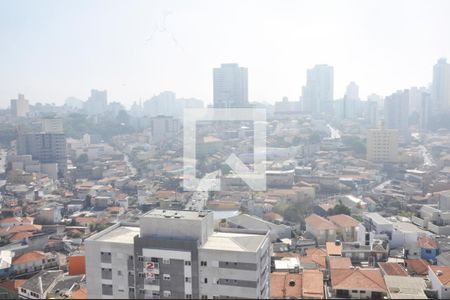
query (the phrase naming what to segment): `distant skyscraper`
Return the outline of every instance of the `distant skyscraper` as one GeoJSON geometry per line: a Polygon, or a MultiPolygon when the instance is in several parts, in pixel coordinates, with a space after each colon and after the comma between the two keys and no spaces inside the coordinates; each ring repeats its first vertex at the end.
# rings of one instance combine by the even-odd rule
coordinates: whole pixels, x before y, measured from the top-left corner
{"type": "Polygon", "coordinates": [[[101,91],[93,89],[91,91],[91,95],[88,100],[84,103],[84,107],[86,111],[89,115],[97,115],[102,114],[106,111],[107,107],[107,90],[101,91]]]}
{"type": "Polygon", "coordinates": [[[374,128],[377,126],[378,118],[378,103],[375,101],[369,101],[369,100],[364,102],[365,107],[364,108],[364,118],[368,128],[374,128]]]}
{"type": "Polygon", "coordinates": [[[19,94],[17,99],[11,99],[11,114],[16,117],[26,117],[29,111],[29,104],[28,100],[25,99],[23,94],[19,94]]]}
{"type": "Polygon", "coordinates": [[[450,66],[447,62],[445,58],[440,58],[433,68],[433,75],[432,92],[431,94],[433,106],[432,110],[436,113],[437,112],[448,111],[450,108],[450,66]]]}
{"type": "Polygon", "coordinates": [[[409,90],[405,90],[403,91],[398,91],[390,96],[386,97],[385,102],[384,108],[385,124],[388,129],[398,129],[400,134],[404,139],[408,140],[410,136],[409,127],[409,90]]]}
{"type": "Polygon", "coordinates": [[[144,102],[144,110],[146,115],[151,117],[160,116],[179,116],[180,112],[180,108],[176,100],[176,93],[169,91],[165,91],[154,97],[144,102]]]}
{"type": "Polygon", "coordinates": [[[248,94],[248,72],[247,68],[239,67],[239,64],[222,64],[220,68],[213,68],[214,94],[214,107],[218,108],[235,107],[246,107],[249,105],[248,94]]]}
{"type": "Polygon", "coordinates": [[[302,95],[303,105],[303,111],[311,113],[315,115],[322,113],[331,113],[333,109],[334,91],[334,82],[333,67],[326,65],[317,65],[313,68],[307,70],[307,81],[306,86],[303,87],[302,95]]]}
{"type": "Polygon", "coordinates": [[[343,108],[342,110],[344,119],[349,119],[351,120],[356,118],[357,117],[359,101],[359,87],[354,83],[356,82],[351,82],[347,87],[345,96],[344,97],[342,102],[343,104],[343,108]]]}

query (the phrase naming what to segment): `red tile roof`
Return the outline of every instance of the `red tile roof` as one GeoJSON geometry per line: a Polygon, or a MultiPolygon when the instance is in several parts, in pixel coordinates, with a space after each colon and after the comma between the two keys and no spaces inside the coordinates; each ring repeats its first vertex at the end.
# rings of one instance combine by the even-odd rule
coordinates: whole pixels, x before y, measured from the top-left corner
{"type": "Polygon", "coordinates": [[[303,270],[302,291],[302,298],[309,298],[324,299],[324,288],[323,273],[318,270],[303,270]]]}
{"type": "Polygon", "coordinates": [[[329,256],[341,256],[342,254],[342,244],[339,243],[337,246],[336,242],[326,242],[326,248],[328,257],[329,256]]]}
{"type": "Polygon", "coordinates": [[[450,287],[450,267],[448,266],[436,266],[432,265],[434,266],[429,266],[429,269],[433,272],[444,287],[450,287]]]}
{"type": "Polygon", "coordinates": [[[328,219],[332,222],[339,227],[344,228],[355,227],[359,225],[361,223],[360,222],[350,216],[343,214],[338,214],[340,215],[329,216],[328,219]]]}
{"type": "Polygon", "coordinates": [[[286,272],[272,272],[270,278],[270,294],[271,292],[270,298],[301,298],[302,294],[302,274],[294,274],[286,272]]]}
{"type": "Polygon", "coordinates": [[[25,282],[28,280],[22,279],[16,279],[14,280],[8,280],[0,283],[0,286],[7,289],[11,291],[13,291],[17,292],[19,287],[25,282]]]}
{"type": "Polygon", "coordinates": [[[302,274],[297,274],[285,272],[275,272],[271,273],[270,284],[270,289],[271,293],[270,298],[309,298],[324,299],[324,294],[323,273],[317,270],[304,270],[302,274]]]}
{"type": "Polygon", "coordinates": [[[428,273],[428,268],[429,264],[426,260],[422,259],[408,259],[406,260],[405,260],[407,267],[408,272],[412,275],[427,275],[428,273]]]}
{"type": "Polygon", "coordinates": [[[33,235],[32,233],[28,232],[19,232],[13,235],[13,236],[9,238],[9,241],[15,241],[22,240],[29,237],[33,235]]]}
{"type": "Polygon", "coordinates": [[[28,225],[24,225],[12,226],[5,228],[0,228],[0,235],[4,235],[13,234],[20,232],[28,231],[29,232],[40,231],[42,227],[41,225],[37,225],[33,224],[34,225],[29,224],[28,225]]]}
{"type": "Polygon", "coordinates": [[[45,259],[47,257],[44,252],[40,251],[32,251],[21,255],[13,258],[12,263],[14,265],[22,264],[34,261],[39,260],[45,259]]]}
{"type": "Polygon", "coordinates": [[[355,268],[353,269],[333,269],[330,271],[331,275],[331,284],[333,290],[341,289],[348,290],[364,290],[382,292],[388,292],[383,278],[381,273],[379,269],[365,269],[355,268]]]}
{"type": "Polygon", "coordinates": [[[330,269],[348,269],[352,268],[351,258],[347,257],[331,256],[330,255],[329,260],[330,269]]]}
{"type": "Polygon", "coordinates": [[[314,228],[321,230],[326,230],[337,229],[335,225],[330,221],[316,214],[312,214],[305,219],[306,224],[314,228]]]}
{"type": "Polygon", "coordinates": [[[385,275],[404,276],[408,276],[408,274],[406,271],[400,264],[396,263],[390,263],[380,262],[378,264],[381,270],[385,275]]]}
{"type": "Polygon", "coordinates": [[[435,240],[429,237],[420,237],[418,240],[419,247],[425,249],[436,249],[438,248],[437,244],[435,240]]]}

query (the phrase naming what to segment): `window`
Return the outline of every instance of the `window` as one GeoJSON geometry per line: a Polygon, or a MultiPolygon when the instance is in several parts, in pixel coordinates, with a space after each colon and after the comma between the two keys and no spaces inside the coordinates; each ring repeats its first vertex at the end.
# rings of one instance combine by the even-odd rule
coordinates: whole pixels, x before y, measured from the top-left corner
{"type": "Polygon", "coordinates": [[[185,261],[185,266],[191,266],[191,261],[185,261]]]}
{"type": "Polygon", "coordinates": [[[170,274],[163,274],[163,280],[170,280],[170,274]]]}
{"type": "Polygon", "coordinates": [[[152,257],[151,260],[151,262],[157,263],[159,261],[158,258],[154,257],[152,257]]]}
{"type": "Polygon", "coordinates": [[[129,256],[128,258],[131,262],[132,260],[133,262],[134,258],[133,256],[129,256]]]}
{"type": "Polygon", "coordinates": [[[189,283],[190,281],[191,283],[191,278],[189,277],[185,277],[185,282],[189,283]]]}
{"type": "Polygon", "coordinates": [[[192,299],[192,295],[190,294],[186,294],[185,297],[187,299],[192,299]]]}
{"type": "Polygon", "coordinates": [[[129,287],[129,291],[130,293],[134,293],[134,287],[129,287]]]}
{"type": "Polygon", "coordinates": [[[426,253],[429,254],[431,254],[431,250],[430,249],[426,249],[426,253]]]}
{"type": "Polygon", "coordinates": [[[144,261],[144,257],[143,256],[139,256],[138,259],[138,261],[143,262],[144,261]]]}
{"type": "Polygon", "coordinates": [[[208,283],[208,279],[206,278],[204,278],[204,283],[208,283]]]}
{"type": "Polygon", "coordinates": [[[352,293],[358,293],[358,291],[356,290],[352,290],[352,293]]]}
{"type": "Polygon", "coordinates": [[[170,264],[170,259],[167,259],[163,258],[163,264],[170,264]]]}
{"type": "Polygon", "coordinates": [[[145,294],[145,290],[141,289],[139,290],[139,294],[145,294]]]}
{"type": "Polygon", "coordinates": [[[27,290],[23,288],[21,288],[21,292],[23,293],[27,293],[27,290]]]}
{"type": "Polygon", "coordinates": [[[207,262],[205,261],[201,261],[201,266],[207,266],[207,262]]]}
{"type": "Polygon", "coordinates": [[[163,292],[164,297],[170,297],[171,295],[171,291],[166,290],[164,291],[163,292]]]}
{"type": "Polygon", "coordinates": [[[128,276],[134,276],[134,272],[133,271],[129,271],[128,274],[128,276]]]}
{"type": "Polygon", "coordinates": [[[361,294],[365,294],[367,292],[363,291],[360,291],[361,294]]]}
{"type": "Polygon", "coordinates": [[[160,296],[160,292],[156,291],[153,291],[152,294],[152,296],[156,296],[159,297],[160,296]]]}
{"type": "Polygon", "coordinates": [[[202,294],[201,299],[208,299],[208,296],[207,295],[203,295],[202,294]]]}

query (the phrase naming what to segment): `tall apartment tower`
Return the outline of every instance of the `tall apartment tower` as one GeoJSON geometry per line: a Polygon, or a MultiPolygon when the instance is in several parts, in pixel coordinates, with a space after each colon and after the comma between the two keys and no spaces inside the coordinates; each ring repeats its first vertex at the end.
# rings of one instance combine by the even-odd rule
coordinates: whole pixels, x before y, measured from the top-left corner
{"type": "Polygon", "coordinates": [[[397,129],[402,139],[407,140],[410,138],[409,123],[409,90],[405,90],[403,91],[399,91],[385,98],[384,109],[385,113],[384,117],[386,128],[391,129],[397,129]]]}
{"type": "Polygon", "coordinates": [[[316,115],[323,113],[330,113],[333,111],[334,89],[334,75],[333,66],[323,65],[317,65],[313,68],[307,70],[307,82],[302,91],[303,111],[316,115]]]}
{"type": "Polygon", "coordinates": [[[28,100],[26,100],[23,94],[18,94],[18,98],[16,99],[11,99],[10,103],[11,109],[11,114],[16,117],[26,117],[29,112],[29,104],[28,100]]]}
{"type": "Polygon", "coordinates": [[[155,209],[142,216],[138,226],[134,225],[116,224],[86,240],[86,266],[88,297],[102,299],[120,298],[143,299],[162,298],[197,299],[242,298],[269,298],[270,244],[268,233],[234,232],[213,232],[213,216],[211,212],[178,211],[155,209]]]}
{"type": "Polygon", "coordinates": [[[347,87],[342,103],[343,103],[343,108],[342,110],[344,119],[352,120],[356,118],[358,114],[359,106],[359,89],[358,84],[357,86],[355,82],[351,82],[347,87]]]}
{"type": "Polygon", "coordinates": [[[222,64],[220,68],[214,68],[213,71],[214,107],[218,108],[248,107],[249,103],[248,96],[248,72],[247,68],[239,67],[239,64],[232,63],[234,64],[222,64]]]}
{"type": "Polygon", "coordinates": [[[433,106],[432,108],[434,113],[439,112],[446,111],[450,110],[450,64],[448,64],[445,58],[440,58],[433,68],[433,78],[431,95],[433,106]]]}
{"type": "Polygon", "coordinates": [[[106,90],[102,91],[94,89],[93,90],[92,88],[90,97],[88,99],[84,104],[84,108],[88,115],[97,115],[102,114],[106,111],[107,107],[107,92],[106,90]]]}
{"type": "Polygon", "coordinates": [[[58,171],[61,175],[65,173],[67,165],[66,138],[64,132],[40,132],[36,133],[19,133],[17,139],[17,155],[31,155],[33,159],[38,161],[42,164],[57,164],[58,171]]]}
{"type": "Polygon", "coordinates": [[[383,123],[380,128],[376,129],[369,129],[367,133],[367,160],[380,163],[389,162],[398,162],[398,129],[385,129],[383,123]]]}

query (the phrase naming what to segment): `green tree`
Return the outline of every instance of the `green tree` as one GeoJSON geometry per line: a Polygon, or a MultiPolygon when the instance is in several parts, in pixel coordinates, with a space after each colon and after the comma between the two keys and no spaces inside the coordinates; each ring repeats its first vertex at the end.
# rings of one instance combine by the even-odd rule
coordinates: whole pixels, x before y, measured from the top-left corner
{"type": "Polygon", "coordinates": [[[328,211],[328,215],[336,215],[343,214],[351,216],[351,212],[350,208],[349,208],[340,202],[341,203],[336,204],[334,207],[329,209],[328,211]]]}

